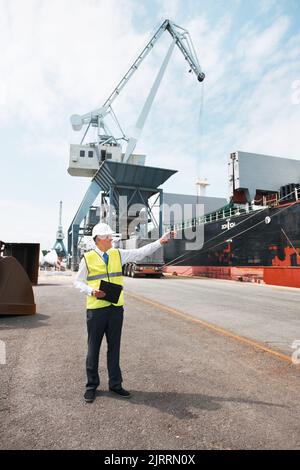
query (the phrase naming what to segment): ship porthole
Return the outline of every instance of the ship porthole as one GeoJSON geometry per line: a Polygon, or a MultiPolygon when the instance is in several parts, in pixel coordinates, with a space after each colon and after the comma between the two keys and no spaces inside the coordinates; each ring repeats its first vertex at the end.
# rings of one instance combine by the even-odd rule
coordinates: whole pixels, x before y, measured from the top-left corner
{"type": "Polygon", "coordinates": [[[265,216],[265,223],[268,224],[271,222],[271,217],[267,216],[266,218],[265,216]]]}

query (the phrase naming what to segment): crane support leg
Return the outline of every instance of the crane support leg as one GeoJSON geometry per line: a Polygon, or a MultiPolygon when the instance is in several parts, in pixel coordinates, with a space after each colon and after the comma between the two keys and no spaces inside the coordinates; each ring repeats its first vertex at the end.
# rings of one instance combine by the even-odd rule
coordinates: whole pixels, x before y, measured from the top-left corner
{"type": "Polygon", "coordinates": [[[163,62],[158,73],[145,103],[136,123],[134,131],[134,135],[130,137],[126,149],[125,155],[123,160],[125,164],[129,157],[133,152],[135,148],[137,142],[141,134],[146,120],[154,100],[161,82],[170,59],[176,43],[174,39],[170,46],[163,62]]]}
{"type": "Polygon", "coordinates": [[[80,225],[96,198],[99,194],[101,189],[99,185],[94,181],[92,181],[84,197],[70,226],[68,233],[68,252],[72,257],[72,261],[71,266],[74,271],[78,270],[79,263],[78,254],[79,229],[80,225]]]}

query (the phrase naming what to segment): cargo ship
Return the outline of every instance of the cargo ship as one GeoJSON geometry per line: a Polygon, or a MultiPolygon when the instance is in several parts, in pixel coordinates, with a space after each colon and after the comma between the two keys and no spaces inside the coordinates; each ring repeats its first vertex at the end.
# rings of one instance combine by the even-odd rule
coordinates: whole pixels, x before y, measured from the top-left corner
{"type": "Polygon", "coordinates": [[[300,162],[296,160],[242,152],[237,152],[230,155],[229,168],[230,198],[227,205],[211,213],[175,224],[166,225],[165,229],[176,229],[177,239],[172,243],[166,245],[164,249],[164,272],[175,275],[202,276],[256,282],[300,288],[300,162]],[[196,238],[196,229],[202,228],[204,236],[202,248],[186,250],[186,245],[196,238]],[[289,179],[282,184],[285,178],[289,179]]]}

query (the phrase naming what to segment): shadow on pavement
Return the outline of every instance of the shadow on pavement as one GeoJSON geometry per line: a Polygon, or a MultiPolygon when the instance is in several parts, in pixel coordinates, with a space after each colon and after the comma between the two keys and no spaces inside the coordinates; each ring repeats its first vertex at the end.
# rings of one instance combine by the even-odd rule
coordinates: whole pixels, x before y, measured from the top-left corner
{"type": "Polygon", "coordinates": [[[29,329],[36,328],[47,325],[46,320],[51,316],[37,313],[33,315],[20,315],[16,316],[10,315],[0,315],[0,330],[4,330],[17,329],[19,328],[24,329],[29,329]]]}
{"type": "Polygon", "coordinates": [[[222,403],[228,402],[233,403],[240,403],[248,405],[258,405],[285,408],[287,406],[267,402],[231,397],[223,397],[200,394],[195,394],[172,392],[148,392],[133,390],[131,390],[132,396],[130,399],[125,399],[112,394],[107,391],[98,391],[97,396],[108,396],[115,399],[129,402],[136,406],[137,405],[144,405],[158,409],[161,412],[169,414],[181,419],[189,419],[198,418],[198,415],[189,409],[195,408],[199,410],[214,411],[218,410],[222,408],[222,403]]]}
{"type": "Polygon", "coordinates": [[[49,282],[50,283],[39,283],[38,285],[34,286],[35,288],[47,286],[64,286],[64,284],[57,283],[53,283],[49,282]]]}

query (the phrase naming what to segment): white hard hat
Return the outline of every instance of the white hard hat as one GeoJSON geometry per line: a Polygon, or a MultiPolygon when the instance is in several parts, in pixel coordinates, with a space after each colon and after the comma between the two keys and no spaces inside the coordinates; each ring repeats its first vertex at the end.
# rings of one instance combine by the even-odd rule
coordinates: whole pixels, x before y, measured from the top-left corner
{"type": "Polygon", "coordinates": [[[115,234],[108,224],[104,223],[98,223],[93,227],[92,234],[92,238],[94,238],[96,236],[103,237],[115,234]]]}

